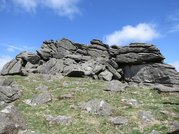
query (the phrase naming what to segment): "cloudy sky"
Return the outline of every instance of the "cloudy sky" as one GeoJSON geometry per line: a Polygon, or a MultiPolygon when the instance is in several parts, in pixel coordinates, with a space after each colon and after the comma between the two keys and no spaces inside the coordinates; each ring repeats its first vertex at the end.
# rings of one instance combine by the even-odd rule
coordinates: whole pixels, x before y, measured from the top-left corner
{"type": "Polygon", "coordinates": [[[126,45],[132,42],[143,42],[155,44],[166,58],[165,62],[174,65],[179,71],[179,0],[0,0],[0,64],[0,68],[8,61],[21,51],[25,50],[28,51],[34,51],[39,48],[44,40],[53,39],[69,38],[73,41],[83,43],[89,43],[90,39],[97,38],[109,44],[126,45]]]}

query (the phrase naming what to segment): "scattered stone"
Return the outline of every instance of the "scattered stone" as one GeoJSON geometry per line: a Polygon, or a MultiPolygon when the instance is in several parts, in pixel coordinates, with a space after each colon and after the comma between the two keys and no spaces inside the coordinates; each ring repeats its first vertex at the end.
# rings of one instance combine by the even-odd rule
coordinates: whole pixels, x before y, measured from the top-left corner
{"type": "Polygon", "coordinates": [[[30,130],[26,130],[22,131],[18,131],[20,132],[17,134],[40,134],[40,132],[38,132],[30,130]]]}
{"type": "Polygon", "coordinates": [[[179,130],[179,121],[173,121],[170,125],[171,130],[174,131],[179,130]]]}
{"type": "Polygon", "coordinates": [[[106,87],[104,90],[106,91],[119,92],[125,91],[129,86],[128,85],[128,84],[120,82],[121,81],[115,80],[111,80],[113,81],[107,82],[106,87]]]}
{"type": "Polygon", "coordinates": [[[34,98],[26,100],[24,102],[29,105],[34,106],[44,104],[49,102],[52,101],[52,95],[48,92],[44,92],[42,93],[41,93],[35,96],[34,98]]]}
{"type": "Polygon", "coordinates": [[[72,99],[74,96],[74,94],[65,94],[58,97],[59,100],[68,99],[72,99]]]}
{"type": "Polygon", "coordinates": [[[20,98],[22,92],[21,91],[18,87],[4,86],[0,86],[0,101],[4,101],[6,103],[10,103],[20,98]]]}
{"type": "Polygon", "coordinates": [[[139,106],[139,102],[137,100],[133,99],[122,99],[121,101],[125,104],[130,106],[133,107],[138,107],[139,106]]]}
{"type": "Polygon", "coordinates": [[[17,134],[19,130],[25,130],[26,128],[26,124],[24,120],[21,115],[14,106],[15,105],[8,105],[8,106],[4,108],[4,109],[0,111],[0,134],[17,134]]]}
{"type": "Polygon", "coordinates": [[[159,134],[161,133],[155,130],[152,130],[152,132],[148,134],[159,134]]]}
{"type": "Polygon", "coordinates": [[[116,117],[112,117],[110,118],[110,122],[115,125],[126,125],[128,123],[128,119],[126,117],[118,116],[116,117]]]}
{"type": "Polygon", "coordinates": [[[106,70],[102,72],[97,76],[100,78],[107,81],[111,81],[113,76],[113,74],[107,70],[106,70]]]}
{"type": "Polygon", "coordinates": [[[85,103],[80,106],[81,109],[85,110],[90,113],[99,115],[108,116],[113,114],[113,110],[114,110],[106,101],[97,99],[93,99],[95,100],[91,100],[85,103]]]}
{"type": "Polygon", "coordinates": [[[35,88],[35,89],[40,92],[47,92],[48,91],[48,87],[44,85],[41,85],[35,88]]]}
{"type": "Polygon", "coordinates": [[[138,115],[141,120],[142,118],[142,121],[146,123],[154,121],[154,118],[151,112],[149,111],[139,111],[138,115]]]}
{"type": "Polygon", "coordinates": [[[70,125],[72,122],[72,117],[68,116],[62,116],[60,115],[55,117],[51,115],[48,115],[46,119],[49,123],[49,124],[53,124],[51,125],[55,124],[68,125],[70,125]]]}

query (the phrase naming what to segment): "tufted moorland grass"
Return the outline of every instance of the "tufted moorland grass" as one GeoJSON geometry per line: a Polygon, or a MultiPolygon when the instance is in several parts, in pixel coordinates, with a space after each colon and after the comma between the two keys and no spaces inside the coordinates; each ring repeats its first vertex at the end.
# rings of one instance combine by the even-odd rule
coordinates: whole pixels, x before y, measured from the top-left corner
{"type": "Polygon", "coordinates": [[[45,80],[37,75],[32,75],[28,76],[9,76],[9,78],[14,80],[21,88],[23,92],[21,98],[16,102],[16,106],[22,114],[26,121],[30,130],[38,131],[43,134],[109,134],[147,134],[154,130],[158,131],[162,133],[167,133],[170,129],[169,124],[174,120],[179,120],[179,105],[174,105],[179,103],[179,93],[159,93],[155,90],[141,88],[131,88],[126,91],[121,93],[111,92],[107,92],[103,90],[105,87],[105,82],[101,80],[94,80],[87,78],[72,78],[66,77],[61,79],[51,80],[45,80]],[[82,103],[96,98],[104,100],[110,104],[115,110],[113,116],[123,116],[127,117],[129,121],[127,125],[121,126],[115,126],[108,121],[109,117],[94,115],[86,112],[79,109],[78,106],[82,103]],[[25,99],[29,99],[39,92],[34,89],[40,85],[44,85],[48,86],[49,92],[53,95],[53,100],[49,103],[33,107],[29,106],[23,102],[25,99]],[[73,120],[72,124],[68,125],[50,125],[46,120],[46,115],[51,115],[55,116],[62,115],[71,116],[73,120]],[[138,117],[138,113],[140,110],[151,111],[155,118],[154,122],[147,124],[142,122],[138,117]],[[139,106],[135,108],[130,106],[126,105],[121,101],[123,99],[135,99],[139,101],[139,106]],[[70,94],[74,94],[74,97],[71,99],[59,100],[59,96],[65,94],[70,94]],[[172,102],[172,104],[166,103],[167,102],[172,102]]]}

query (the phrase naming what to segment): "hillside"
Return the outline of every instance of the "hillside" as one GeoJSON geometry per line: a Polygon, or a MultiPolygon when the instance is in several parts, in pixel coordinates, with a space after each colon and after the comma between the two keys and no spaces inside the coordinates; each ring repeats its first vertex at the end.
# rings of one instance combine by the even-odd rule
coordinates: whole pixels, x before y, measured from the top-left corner
{"type": "Polygon", "coordinates": [[[78,133],[85,134],[89,134],[93,133],[100,134],[151,134],[178,133],[179,129],[179,74],[173,66],[169,65],[164,62],[165,57],[161,53],[159,49],[154,44],[136,43],[132,43],[127,46],[110,46],[97,39],[93,39],[89,44],[76,43],[66,39],[54,41],[44,41],[40,49],[33,53],[24,51],[19,54],[12,60],[5,65],[1,71],[0,82],[0,134],[74,134],[78,133]]]}
{"type": "MultiPolygon", "coordinates": [[[[178,93],[161,93],[156,90],[145,87],[133,87],[133,86],[126,88],[126,90],[122,92],[116,92],[104,91],[106,88],[106,82],[99,80],[95,80],[88,78],[74,78],[54,76],[42,75],[31,75],[26,77],[18,76],[10,76],[9,79],[15,80],[17,85],[18,84],[23,92],[21,99],[17,100],[15,104],[17,108],[22,114],[26,121],[29,129],[38,132],[46,134],[60,134],[58,133],[67,134],[87,134],[91,133],[104,134],[124,134],[150,134],[158,133],[164,134],[177,128],[174,123],[179,122],[179,104],[178,93]],[[99,105],[94,103],[95,101],[91,104],[92,110],[87,112],[87,109],[81,109],[79,106],[91,100],[96,100],[104,101],[110,105],[113,109],[111,113],[106,115],[99,112],[97,106],[92,105],[99,105]],[[52,98],[43,104],[37,105],[29,105],[25,103],[25,100],[30,99],[44,92],[48,92],[51,94],[52,98]],[[70,123],[65,123],[52,120],[50,124],[47,118],[49,115],[56,117],[60,115],[70,117],[70,123]],[[111,117],[124,117],[118,121],[111,121],[111,117]]],[[[102,107],[102,111],[106,109],[102,107]]]]}

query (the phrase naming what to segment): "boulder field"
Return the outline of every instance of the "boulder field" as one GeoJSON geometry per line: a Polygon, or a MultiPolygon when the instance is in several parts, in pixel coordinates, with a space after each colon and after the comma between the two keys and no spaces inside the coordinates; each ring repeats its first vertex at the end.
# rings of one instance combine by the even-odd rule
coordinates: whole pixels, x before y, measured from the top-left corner
{"type": "Polygon", "coordinates": [[[40,49],[33,53],[24,51],[19,54],[12,60],[4,66],[1,72],[1,75],[27,75],[30,73],[49,74],[53,75],[58,74],[62,74],[63,76],[76,77],[91,77],[95,79],[102,79],[107,81],[118,80],[122,82],[131,83],[140,83],[153,86],[157,88],[159,87],[166,91],[179,91],[179,73],[170,65],[164,63],[164,57],[161,53],[159,49],[155,46],[151,44],[139,43],[132,43],[127,46],[110,46],[97,39],[92,40],[89,45],[82,44],[73,42],[67,39],[64,39],[55,41],[52,40],[48,41],[44,41],[40,49]]]}

